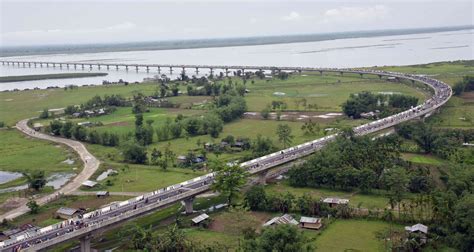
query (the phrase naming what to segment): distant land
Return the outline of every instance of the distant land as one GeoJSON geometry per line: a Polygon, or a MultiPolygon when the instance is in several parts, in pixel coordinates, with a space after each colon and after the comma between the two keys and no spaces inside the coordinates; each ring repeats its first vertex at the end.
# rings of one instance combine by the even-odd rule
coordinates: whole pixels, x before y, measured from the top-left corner
{"type": "Polygon", "coordinates": [[[147,42],[132,42],[124,43],[90,44],[62,45],[34,46],[22,46],[0,47],[0,57],[54,54],[66,54],[89,53],[106,52],[129,51],[165,50],[174,49],[208,48],[213,47],[247,46],[252,45],[279,44],[289,43],[310,42],[341,39],[388,36],[418,34],[440,32],[468,30],[474,29],[474,25],[467,25],[463,26],[439,27],[404,29],[377,30],[342,32],[311,34],[270,36],[251,37],[208,39],[174,40],[147,42]]]}
{"type": "Polygon", "coordinates": [[[101,76],[105,76],[109,74],[107,73],[61,73],[59,74],[50,74],[32,75],[10,76],[0,76],[0,83],[5,82],[9,82],[28,81],[37,80],[56,79],[77,78],[92,77],[101,76]]]}

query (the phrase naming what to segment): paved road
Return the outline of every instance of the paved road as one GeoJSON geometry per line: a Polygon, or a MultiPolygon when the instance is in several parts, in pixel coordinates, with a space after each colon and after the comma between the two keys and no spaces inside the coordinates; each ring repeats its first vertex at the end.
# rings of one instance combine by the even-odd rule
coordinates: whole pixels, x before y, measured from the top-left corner
{"type": "MultiPolygon", "coordinates": [[[[92,176],[99,167],[100,161],[90,153],[82,143],[70,139],[60,138],[37,132],[30,128],[27,123],[31,119],[25,119],[20,121],[16,125],[17,129],[27,135],[39,139],[46,140],[66,145],[73,149],[80,157],[84,164],[84,168],[74,179],[58,190],[53,193],[36,199],[38,204],[43,205],[50,201],[55,199],[62,194],[70,194],[77,190],[81,185],[81,184],[92,176]]],[[[0,215],[0,220],[5,219],[12,219],[28,212],[29,210],[25,203],[22,206],[0,215]]]]}

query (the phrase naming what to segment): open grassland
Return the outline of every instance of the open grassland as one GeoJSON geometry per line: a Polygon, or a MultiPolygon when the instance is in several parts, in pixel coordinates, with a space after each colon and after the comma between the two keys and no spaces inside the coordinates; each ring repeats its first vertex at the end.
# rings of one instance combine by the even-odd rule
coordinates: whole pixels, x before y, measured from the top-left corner
{"type": "Polygon", "coordinates": [[[314,198],[337,197],[350,199],[349,204],[354,207],[366,208],[371,209],[383,209],[387,206],[389,202],[388,198],[381,195],[371,194],[364,194],[356,192],[348,192],[329,189],[317,188],[319,189],[311,188],[302,188],[292,187],[285,181],[280,182],[268,185],[265,188],[266,192],[270,194],[275,194],[279,193],[284,194],[287,192],[289,192],[298,197],[308,194],[314,198]]]}
{"type": "Polygon", "coordinates": [[[62,172],[67,171],[71,173],[73,168],[82,169],[82,162],[77,158],[75,153],[63,146],[46,141],[34,139],[26,136],[15,130],[0,130],[0,151],[1,155],[0,162],[0,170],[7,171],[20,171],[30,172],[36,170],[40,170],[44,171],[48,174],[56,172],[62,172]],[[74,164],[70,165],[63,162],[68,158],[74,160],[74,164]]]}
{"type": "Polygon", "coordinates": [[[464,75],[470,75],[474,74],[474,60],[470,60],[466,61],[442,62],[424,64],[420,65],[400,66],[396,66],[382,67],[384,70],[401,72],[417,74],[424,74],[440,80],[452,85],[461,80],[464,75]]]}
{"type": "Polygon", "coordinates": [[[32,75],[10,76],[1,76],[0,78],[0,82],[8,82],[27,81],[36,80],[55,79],[76,78],[88,77],[101,76],[105,76],[109,74],[105,73],[61,73],[59,74],[50,74],[32,75]]]}
{"type": "Polygon", "coordinates": [[[462,96],[458,97],[453,97],[448,101],[446,105],[441,108],[440,113],[434,115],[430,120],[434,122],[436,127],[449,128],[465,128],[465,129],[474,127],[474,92],[465,92],[462,96]]]}
{"type": "Polygon", "coordinates": [[[421,164],[436,165],[441,165],[445,163],[446,162],[441,159],[431,155],[423,154],[404,153],[402,156],[405,160],[415,163],[421,164]]]}
{"type": "Polygon", "coordinates": [[[319,74],[309,73],[310,74],[293,75],[287,80],[257,80],[252,84],[247,82],[247,87],[251,91],[246,97],[249,111],[260,111],[273,101],[282,101],[286,102],[288,106],[287,110],[304,110],[303,105],[294,103],[304,98],[307,100],[307,104],[317,104],[317,111],[341,111],[340,105],[353,93],[357,93],[363,91],[400,93],[417,97],[424,101],[425,95],[414,88],[407,85],[378,80],[378,77],[368,75],[362,78],[358,76],[348,74],[341,76],[333,74],[323,74],[321,77],[319,74]],[[274,95],[275,92],[286,93],[282,96],[274,95]]]}
{"type": "MultiPolygon", "coordinates": [[[[182,182],[204,174],[202,171],[194,171],[190,169],[171,168],[164,170],[157,166],[133,165],[127,165],[120,163],[113,163],[115,164],[105,163],[107,164],[102,164],[101,169],[95,174],[99,174],[106,169],[114,169],[119,173],[108,177],[105,180],[101,181],[99,185],[91,189],[94,190],[105,190],[113,192],[147,192],[182,182]],[[111,183],[108,185],[107,179],[111,183]]],[[[98,176],[94,176],[91,178],[95,178],[98,176]]]]}
{"type": "Polygon", "coordinates": [[[36,90],[13,92],[0,92],[0,118],[8,125],[13,125],[18,121],[29,117],[38,116],[40,112],[45,108],[62,108],[71,105],[77,105],[85,102],[96,95],[105,96],[103,95],[119,94],[130,98],[134,93],[141,92],[147,94],[151,94],[156,90],[157,84],[128,84],[130,85],[91,86],[81,87],[71,90],[58,89],[36,90]]]}
{"type": "MultiPolygon", "coordinates": [[[[369,252],[376,251],[385,251],[384,242],[376,237],[376,232],[381,232],[390,228],[390,224],[385,222],[378,221],[356,220],[337,220],[328,226],[315,241],[317,247],[316,251],[332,251],[336,252],[353,251],[365,251],[369,252]]],[[[401,231],[402,227],[398,225],[393,225],[393,230],[401,231]]]]}

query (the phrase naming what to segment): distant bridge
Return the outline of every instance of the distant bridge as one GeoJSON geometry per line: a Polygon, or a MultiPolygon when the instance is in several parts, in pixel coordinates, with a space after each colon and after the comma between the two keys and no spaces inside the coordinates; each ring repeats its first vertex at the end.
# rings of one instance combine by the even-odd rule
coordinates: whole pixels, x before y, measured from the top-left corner
{"type": "MultiPolygon", "coordinates": [[[[210,173],[203,176],[192,179],[179,184],[160,189],[137,197],[84,214],[82,218],[75,218],[23,234],[0,243],[1,251],[34,251],[47,249],[57,244],[79,238],[81,242],[81,251],[90,251],[90,238],[103,231],[117,226],[126,221],[160,209],[184,200],[186,213],[191,213],[193,200],[195,196],[209,190],[214,180],[215,173],[210,173]]],[[[246,70],[250,69],[267,70],[302,71],[335,72],[342,74],[349,73],[364,75],[366,74],[396,78],[422,83],[433,90],[433,96],[422,104],[403,112],[353,128],[355,135],[366,135],[398,124],[412,119],[430,115],[449,100],[452,94],[452,90],[446,83],[423,76],[368,69],[346,69],[324,68],[290,67],[246,66],[216,66],[194,65],[170,65],[120,64],[120,66],[154,67],[210,68],[237,69],[246,70]]],[[[249,174],[265,174],[269,169],[314,153],[336,138],[337,134],[333,134],[245,162],[240,164],[249,174]]],[[[15,61],[15,64],[32,64],[35,62],[21,62],[15,61]]],[[[1,61],[7,64],[13,63],[13,61],[1,61]]],[[[91,63],[95,65],[108,65],[99,63],[91,63]]],[[[79,64],[83,63],[60,63],[64,64],[79,64]]],[[[47,64],[60,64],[49,62],[47,64]]]]}

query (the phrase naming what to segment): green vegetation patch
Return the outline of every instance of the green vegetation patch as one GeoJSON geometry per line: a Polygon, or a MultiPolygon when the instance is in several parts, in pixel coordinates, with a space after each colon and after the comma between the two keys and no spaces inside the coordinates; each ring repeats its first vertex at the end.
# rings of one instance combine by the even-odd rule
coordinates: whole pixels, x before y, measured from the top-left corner
{"type": "Polygon", "coordinates": [[[92,77],[101,76],[105,76],[109,74],[107,73],[62,73],[58,74],[50,74],[32,75],[10,76],[4,76],[0,77],[0,82],[9,82],[28,81],[37,80],[52,79],[56,79],[75,78],[92,77]]]}
{"type": "MultiPolygon", "coordinates": [[[[341,251],[341,252],[348,251],[364,251],[368,252],[373,251],[385,251],[383,241],[378,239],[376,235],[377,232],[381,232],[391,227],[390,224],[385,222],[361,220],[337,220],[328,226],[316,240],[317,251],[332,251],[336,252],[341,251]]],[[[392,228],[401,231],[402,227],[397,225],[392,228]]]]}
{"type": "Polygon", "coordinates": [[[1,159],[0,157],[0,170],[7,171],[23,171],[30,172],[36,170],[43,170],[47,174],[67,171],[71,172],[73,168],[82,169],[82,164],[73,152],[60,145],[52,143],[48,141],[39,140],[28,137],[15,130],[0,130],[0,138],[2,143],[0,146],[1,159]],[[74,164],[71,165],[63,162],[68,158],[74,160],[74,164]]]}

